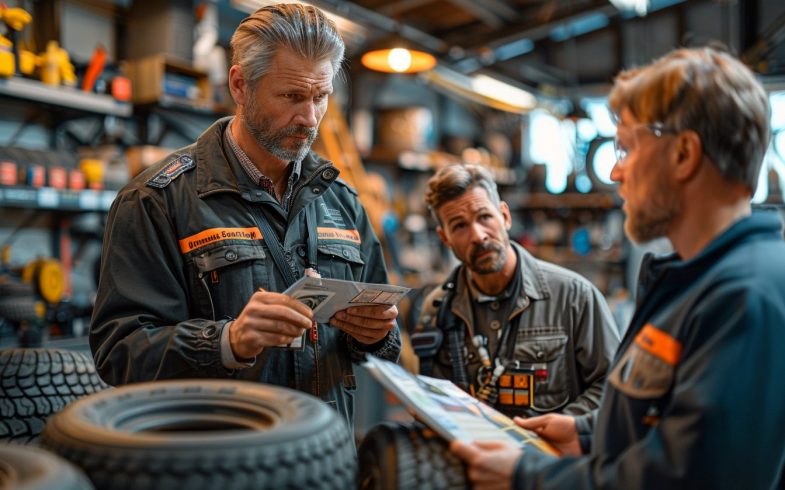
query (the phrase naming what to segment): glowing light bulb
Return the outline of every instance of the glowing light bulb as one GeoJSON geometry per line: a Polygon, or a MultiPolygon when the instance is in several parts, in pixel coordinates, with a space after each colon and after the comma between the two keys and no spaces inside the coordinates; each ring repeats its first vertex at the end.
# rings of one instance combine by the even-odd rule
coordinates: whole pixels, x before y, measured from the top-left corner
{"type": "Polygon", "coordinates": [[[395,48],[390,50],[388,57],[389,66],[396,72],[403,72],[407,70],[411,67],[412,58],[411,54],[407,49],[401,48],[395,48]]]}

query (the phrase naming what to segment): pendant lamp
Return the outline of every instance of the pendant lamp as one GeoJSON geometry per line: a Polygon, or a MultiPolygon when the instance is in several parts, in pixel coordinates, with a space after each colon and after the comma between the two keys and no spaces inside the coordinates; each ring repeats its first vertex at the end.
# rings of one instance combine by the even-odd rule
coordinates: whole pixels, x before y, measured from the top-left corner
{"type": "Polygon", "coordinates": [[[381,44],[365,53],[361,58],[362,65],[369,69],[387,73],[403,73],[407,74],[420,72],[432,69],[436,64],[436,60],[434,56],[426,52],[412,48],[407,42],[400,38],[396,37],[381,44]]]}

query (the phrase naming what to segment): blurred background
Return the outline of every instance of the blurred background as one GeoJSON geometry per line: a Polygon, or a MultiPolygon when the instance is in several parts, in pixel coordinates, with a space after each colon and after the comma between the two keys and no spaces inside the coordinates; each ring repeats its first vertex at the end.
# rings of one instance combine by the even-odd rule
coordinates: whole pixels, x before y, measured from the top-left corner
{"type": "MultiPolygon", "coordinates": [[[[413,328],[424,293],[445,278],[456,262],[440,244],[423,202],[425,183],[436,168],[452,162],[475,162],[491,168],[515,218],[511,236],[536,255],[584,274],[606,294],[620,325],[625,325],[631,310],[631,289],[643,250],[668,250],[667,242],[633,246],[623,237],[623,216],[609,175],[613,162],[612,136],[615,130],[605,99],[615,73],[647,62],[678,46],[722,45],[740,56],[759,75],[770,94],[775,135],[766,157],[755,204],[781,209],[785,161],[785,3],[781,0],[333,0],[310,2],[331,14],[347,42],[347,59],[315,149],[342,168],[342,176],[357,188],[384,247],[393,282],[415,289],[401,309],[401,328],[413,328]]],[[[234,112],[226,87],[229,38],[242,18],[268,2],[257,0],[47,0],[5,1],[0,11],[0,346],[33,345],[55,341],[84,343],[95,290],[104,222],[115,193],[133,176],[174,149],[190,143],[217,118],[234,112]]]]}

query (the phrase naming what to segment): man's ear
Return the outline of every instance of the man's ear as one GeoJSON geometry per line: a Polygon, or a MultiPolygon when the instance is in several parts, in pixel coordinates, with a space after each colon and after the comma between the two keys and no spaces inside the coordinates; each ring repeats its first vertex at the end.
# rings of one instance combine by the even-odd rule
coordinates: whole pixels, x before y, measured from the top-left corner
{"type": "Polygon", "coordinates": [[[507,203],[501,200],[500,204],[499,209],[503,217],[505,225],[506,230],[510,230],[512,226],[512,222],[511,213],[509,207],[507,203]]]}
{"type": "Polygon", "coordinates": [[[437,234],[444,245],[451,249],[452,248],[447,237],[445,232],[442,226],[438,225],[436,229],[437,234]]]}
{"type": "Polygon", "coordinates": [[[677,139],[675,147],[675,156],[673,176],[678,180],[685,181],[690,180],[697,172],[704,158],[701,139],[697,132],[690,130],[685,130],[677,135],[677,139]]]}
{"type": "Polygon", "coordinates": [[[240,106],[245,105],[245,98],[248,88],[248,86],[241,69],[239,65],[232,65],[229,71],[229,87],[230,93],[236,105],[240,106]]]}

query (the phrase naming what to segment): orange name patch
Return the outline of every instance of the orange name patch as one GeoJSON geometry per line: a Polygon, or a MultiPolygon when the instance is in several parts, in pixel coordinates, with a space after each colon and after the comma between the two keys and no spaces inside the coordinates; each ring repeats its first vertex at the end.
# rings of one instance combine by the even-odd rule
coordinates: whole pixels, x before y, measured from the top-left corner
{"type": "Polygon", "coordinates": [[[179,243],[182,253],[187,253],[202,247],[219,241],[228,240],[262,240],[262,234],[258,227],[252,227],[250,228],[211,228],[180,240],[179,243]]]}
{"type": "Polygon", "coordinates": [[[319,240],[338,240],[349,241],[359,245],[361,242],[360,236],[358,230],[348,230],[336,228],[317,227],[317,235],[319,240]]]}
{"type": "Polygon", "coordinates": [[[646,324],[638,334],[635,339],[635,343],[643,349],[669,365],[674,366],[678,363],[682,352],[682,347],[681,342],[651,324],[646,324]]]}

